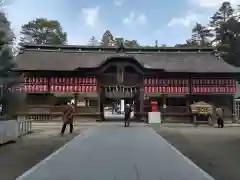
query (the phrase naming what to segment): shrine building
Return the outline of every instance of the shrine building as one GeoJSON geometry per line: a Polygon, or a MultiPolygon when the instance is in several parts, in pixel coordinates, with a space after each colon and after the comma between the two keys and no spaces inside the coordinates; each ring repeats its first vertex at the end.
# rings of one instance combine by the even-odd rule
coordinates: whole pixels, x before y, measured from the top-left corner
{"type": "Polygon", "coordinates": [[[227,115],[231,118],[233,109],[233,98],[236,92],[236,80],[239,70],[223,61],[212,48],[140,48],[126,48],[122,46],[116,47],[93,47],[87,46],[55,45],[38,45],[24,44],[17,58],[17,68],[14,70],[21,73],[24,77],[24,82],[18,87],[14,89],[24,96],[24,104],[18,110],[18,114],[25,114],[32,118],[40,119],[58,119],[62,111],[64,101],[71,99],[74,100],[76,108],[75,118],[90,117],[97,119],[104,120],[103,112],[105,105],[117,100],[124,99],[134,99],[134,106],[136,119],[141,120],[151,109],[151,101],[156,101],[158,104],[158,109],[161,113],[164,121],[189,121],[191,114],[189,107],[193,102],[204,101],[217,106],[223,107],[227,115]]]}

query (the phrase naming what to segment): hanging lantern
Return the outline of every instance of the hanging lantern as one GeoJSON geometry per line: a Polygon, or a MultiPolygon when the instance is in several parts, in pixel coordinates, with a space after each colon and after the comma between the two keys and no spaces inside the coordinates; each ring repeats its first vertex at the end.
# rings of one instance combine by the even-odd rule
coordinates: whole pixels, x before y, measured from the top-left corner
{"type": "Polygon", "coordinates": [[[148,83],[146,84],[151,85],[151,78],[148,78],[148,83]]]}
{"type": "Polygon", "coordinates": [[[69,85],[73,85],[73,83],[71,83],[71,78],[69,77],[67,78],[66,79],[66,83],[69,85]]]}
{"type": "Polygon", "coordinates": [[[72,92],[77,92],[77,86],[72,86],[72,92]]]}
{"type": "Polygon", "coordinates": [[[43,92],[43,85],[37,85],[36,87],[36,91],[39,92],[43,92]]]}
{"type": "Polygon", "coordinates": [[[66,92],[66,86],[62,85],[61,88],[61,92],[66,92]]]}
{"type": "Polygon", "coordinates": [[[68,92],[69,94],[70,90],[70,89],[68,85],[66,85],[65,88],[65,92],[68,92]]]}
{"type": "Polygon", "coordinates": [[[27,85],[26,88],[26,92],[32,92],[31,89],[31,85],[27,85]]]}
{"type": "Polygon", "coordinates": [[[148,88],[146,87],[144,87],[144,92],[147,93],[148,88]]]}
{"type": "Polygon", "coordinates": [[[94,92],[92,90],[93,86],[89,86],[89,92],[94,92]]]}
{"type": "Polygon", "coordinates": [[[91,76],[89,79],[89,84],[93,84],[93,78],[91,76]]]}
{"type": "Polygon", "coordinates": [[[62,77],[62,84],[65,85],[66,85],[66,77],[62,77]]]}
{"type": "Polygon", "coordinates": [[[54,92],[58,92],[59,90],[58,91],[58,86],[56,84],[54,87],[54,92]]]}
{"type": "Polygon", "coordinates": [[[196,87],[193,87],[192,89],[193,93],[196,93],[197,91],[196,87]]]}
{"type": "Polygon", "coordinates": [[[64,86],[60,85],[60,92],[64,92],[64,86]]]}
{"type": "Polygon", "coordinates": [[[75,82],[73,83],[77,85],[81,84],[81,78],[80,77],[76,77],[72,80],[75,82]]]}
{"type": "Polygon", "coordinates": [[[84,85],[77,85],[77,87],[76,91],[79,92],[84,92],[84,85]]]}
{"type": "Polygon", "coordinates": [[[147,85],[148,80],[146,80],[148,79],[144,77],[144,85],[147,85]]]}
{"type": "Polygon", "coordinates": [[[86,77],[85,82],[87,84],[89,84],[89,79],[90,78],[86,77]]]}
{"type": "Polygon", "coordinates": [[[148,86],[148,88],[147,92],[150,93],[151,93],[151,86],[148,86]]]}
{"type": "Polygon", "coordinates": [[[36,77],[32,77],[32,83],[35,84],[36,82],[36,77]]]}
{"type": "Polygon", "coordinates": [[[96,82],[96,78],[94,76],[92,79],[92,84],[94,84],[95,86],[96,82]]]}
{"type": "Polygon", "coordinates": [[[33,83],[38,84],[39,84],[43,81],[41,81],[41,77],[35,77],[35,82],[33,83]]]}
{"type": "Polygon", "coordinates": [[[88,84],[86,87],[86,92],[90,92],[90,86],[88,84]]]}
{"type": "Polygon", "coordinates": [[[41,86],[42,90],[41,88],[42,92],[46,92],[46,85],[43,85],[41,86]]]}
{"type": "Polygon", "coordinates": [[[71,93],[72,92],[71,87],[72,86],[68,85],[66,87],[66,92],[71,93]]]}
{"type": "Polygon", "coordinates": [[[56,76],[54,79],[54,83],[53,84],[57,85],[58,83],[58,78],[56,76]]]}
{"type": "Polygon", "coordinates": [[[86,89],[85,85],[82,85],[78,87],[81,87],[81,90],[79,91],[84,92],[86,91],[86,89]]]}
{"type": "Polygon", "coordinates": [[[43,78],[43,83],[46,84],[48,82],[48,78],[46,77],[43,78]]]}
{"type": "Polygon", "coordinates": [[[82,84],[86,84],[86,80],[84,76],[82,79],[82,84]]]}

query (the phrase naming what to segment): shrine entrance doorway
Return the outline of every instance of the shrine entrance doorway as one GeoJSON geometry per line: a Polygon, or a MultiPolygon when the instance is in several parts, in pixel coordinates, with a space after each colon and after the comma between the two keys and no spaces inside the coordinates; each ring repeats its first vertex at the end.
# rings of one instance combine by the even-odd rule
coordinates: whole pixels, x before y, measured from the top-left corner
{"type": "Polygon", "coordinates": [[[140,112],[140,88],[143,83],[143,77],[140,65],[135,62],[137,60],[122,58],[113,58],[108,61],[101,69],[100,79],[99,77],[100,85],[100,106],[101,120],[116,119],[123,120],[124,116],[124,109],[126,104],[132,105],[134,113],[140,112]]]}
{"type": "Polygon", "coordinates": [[[131,115],[132,118],[134,118],[134,112],[138,112],[139,110],[139,105],[138,101],[139,97],[139,89],[138,87],[130,86],[117,86],[115,87],[102,87],[103,91],[102,98],[102,103],[104,115],[104,120],[109,120],[113,119],[118,120],[123,120],[124,116],[124,109],[126,104],[130,104],[133,110],[133,111],[131,115]]]}

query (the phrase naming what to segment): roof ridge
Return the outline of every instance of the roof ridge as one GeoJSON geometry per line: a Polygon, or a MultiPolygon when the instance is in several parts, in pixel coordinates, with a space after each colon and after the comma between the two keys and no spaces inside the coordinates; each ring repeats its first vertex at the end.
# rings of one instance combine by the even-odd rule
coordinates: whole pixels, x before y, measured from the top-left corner
{"type": "MultiPolygon", "coordinates": [[[[97,53],[106,54],[113,54],[117,55],[126,54],[150,54],[148,55],[155,54],[213,54],[214,56],[214,52],[209,52],[203,51],[199,52],[193,51],[194,52],[188,51],[165,51],[149,52],[137,51],[139,52],[131,51],[120,52],[112,51],[80,51],[82,50],[77,51],[65,50],[64,51],[60,49],[58,50],[39,49],[25,49],[22,53],[25,51],[42,52],[50,52],[57,53],[55,52],[64,53],[74,53],[85,54],[89,53],[93,54],[97,53]]],[[[21,52],[20,53],[21,55],[21,52]]]]}
{"type": "MultiPolygon", "coordinates": [[[[23,50],[35,49],[42,50],[63,50],[82,51],[94,51],[92,52],[99,51],[113,51],[117,52],[119,49],[119,47],[117,46],[112,47],[98,46],[91,46],[71,45],[56,45],[36,44],[20,44],[23,50]]],[[[125,47],[121,46],[122,52],[147,52],[147,53],[154,52],[162,51],[171,52],[176,52],[180,51],[185,52],[191,51],[189,52],[202,52],[202,51],[206,52],[210,52],[214,51],[214,48],[212,47],[125,47]]]]}

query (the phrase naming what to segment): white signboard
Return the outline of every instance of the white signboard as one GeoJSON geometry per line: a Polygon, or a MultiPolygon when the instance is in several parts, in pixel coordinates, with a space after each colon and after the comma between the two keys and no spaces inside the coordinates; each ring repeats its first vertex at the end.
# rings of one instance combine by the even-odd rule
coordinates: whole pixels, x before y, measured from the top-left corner
{"type": "Polygon", "coordinates": [[[156,123],[160,124],[161,122],[161,112],[149,112],[148,115],[148,120],[149,124],[156,124],[156,123]]]}

